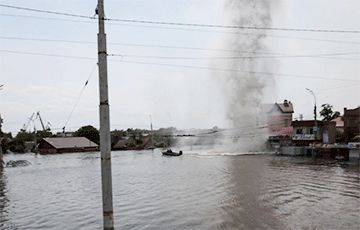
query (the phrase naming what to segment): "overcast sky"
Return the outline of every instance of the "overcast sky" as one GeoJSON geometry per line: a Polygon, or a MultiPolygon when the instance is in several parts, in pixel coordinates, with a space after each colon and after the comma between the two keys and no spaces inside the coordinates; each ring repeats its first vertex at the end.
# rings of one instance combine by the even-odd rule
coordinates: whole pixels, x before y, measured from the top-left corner
{"type": "MultiPolygon", "coordinates": [[[[124,57],[109,57],[109,86],[112,129],[121,129],[130,127],[149,128],[149,115],[151,114],[155,128],[173,126],[180,128],[209,128],[213,126],[225,127],[224,93],[214,77],[222,74],[212,70],[122,62],[126,61],[211,67],[214,61],[206,59],[183,60],[130,57],[126,55],[190,57],[218,57],[235,56],[230,52],[212,50],[227,47],[228,36],[241,36],[233,30],[127,24],[118,22],[107,24],[108,54],[120,54],[124,57]],[[181,49],[139,46],[141,45],[193,47],[204,49],[181,49]]],[[[5,85],[0,94],[0,113],[4,120],[3,131],[17,132],[33,112],[40,111],[43,119],[51,123],[55,131],[60,131],[74,105],[85,82],[96,65],[97,49],[96,42],[97,24],[88,20],[14,10],[0,7],[0,83],[5,85]],[[3,50],[88,57],[95,59],[78,59],[8,53],[3,50]],[[59,42],[19,40],[18,38],[83,41],[88,43],[59,42]],[[68,21],[53,19],[65,17],[68,21]]],[[[269,52],[284,55],[312,55],[342,53],[350,54],[328,58],[310,57],[274,58],[261,60],[275,73],[273,90],[264,94],[264,103],[282,102],[285,98],[293,102],[295,109],[294,118],[301,114],[308,119],[312,118],[313,97],[304,89],[307,87],[313,89],[317,96],[318,104],[329,103],[342,112],[344,107],[352,108],[360,105],[360,54],[360,34],[297,32],[277,32],[268,32],[264,43],[269,52]],[[335,79],[302,78],[278,75],[276,73],[335,79]],[[351,79],[359,81],[345,81],[351,79]]],[[[213,24],[224,23],[228,13],[224,4],[225,0],[105,0],[107,18],[115,18],[213,24]]],[[[360,0],[280,0],[271,2],[272,27],[360,30],[359,18],[360,0]]],[[[67,126],[67,130],[73,130],[83,125],[91,124],[98,127],[98,76],[95,70],[83,93],[70,121],[67,126]]],[[[57,0],[2,0],[0,4],[6,4],[93,16],[97,0],[75,0],[71,1],[57,0]]],[[[241,30],[240,33],[257,33],[253,31],[241,30]]],[[[36,123],[38,130],[40,125],[36,123]]]]}

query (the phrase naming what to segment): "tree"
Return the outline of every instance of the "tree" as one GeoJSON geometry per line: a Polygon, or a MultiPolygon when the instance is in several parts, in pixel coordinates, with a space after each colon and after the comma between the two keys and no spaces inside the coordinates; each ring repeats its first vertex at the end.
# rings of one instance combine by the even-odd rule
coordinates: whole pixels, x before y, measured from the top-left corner
{"type": "Polygon", "coordinates": [[[94,127],[90,125],[89,125],[79,128],[74,134],[74,136],[81,137],[85,137],[94,142],[95,143],[99,144],[100,136],[99,131],[94,127]]]}
{"type": "Polygon", "coordinates": [[[35,136],[38,143],[41,139],[51,137],[54,135],[48,130],[42,131],[44,130],[38,130],[35,134],[35,136]]]}
{"type": "Polygon", "coordinates": [[[35,141],[36,137],[35,134],[36,136],[35,132],[29,132],[22,130],[19,132],[18,132],[15,138],[15,140],[20,142],[35,141]]]}
{"type": "Polygon", "coordinates": [[[320,114],[323,118],[323,121],[330,121],[340,116],[340,112],[336,111],[333,111],[333,106],[329,104],[324,104],[320,107],[322,108],[320,112],[320,114]]]}

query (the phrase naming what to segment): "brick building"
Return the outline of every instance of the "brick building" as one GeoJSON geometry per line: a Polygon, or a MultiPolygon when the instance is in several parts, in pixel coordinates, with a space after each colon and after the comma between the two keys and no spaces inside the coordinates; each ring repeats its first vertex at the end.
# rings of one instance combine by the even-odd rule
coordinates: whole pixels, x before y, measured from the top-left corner
{"type": "Polygon", "coordinates": [[[358,107],[354,109],[350,109],[344,108],[344,113],[343,117],[344,123],[344,138],[345,142],[351,142],[354,138],[355,136],[360,135],[360,107],[358,107]]]}

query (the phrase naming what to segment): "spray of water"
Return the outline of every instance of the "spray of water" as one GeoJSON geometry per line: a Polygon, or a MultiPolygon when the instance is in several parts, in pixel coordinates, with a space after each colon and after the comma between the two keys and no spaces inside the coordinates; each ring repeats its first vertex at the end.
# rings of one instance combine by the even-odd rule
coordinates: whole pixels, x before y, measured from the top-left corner
{"type": "MultiPolygon", "coordinates": [[[[226,144],[232,148],[237,150],[248,151],[255,151],[263,148],[266,140],[267,129],[263,128],[264,123],[266,123],[266,114],[262,113],[262,107],[264,96],[264,90],[274,79],[261,77],[251,72],[260,72],[258,71],[270,72],[271,66],[254,58],[249,58],[245,59],[236,59],[230,60],[224,63],[229,68],[239,70],[239,72],[232,72],[225,74],[218,78],[221,82],[224,90],[226,107],[226,115],[230,127],[232,128],[228,135],[239,137],[235,139],[228,140],[226,144]]],[[[228,17],[227,22],[240,26],[246,26],[269,27],[271,23],[271,1],[267,0],[227,0],[225,6],[228,17]]],[[[264,41],[266,37],[266,31],[245,31],[252,34],[247,34],[240,33],[236,36],[233,35],[226,39],[226,47],[237,51],[244,56],[259,55],[256,53],[263,53],[267,51],[264,41]],[[246,51],[246,53],[241,52],[246,51]]]]}
{"type": "MultiPolygon", "coordinates": [[[[266,37],[266,31],[253,31],[241,31],[237,34],[225,34],[221,38],[219,48],[236,51],[238,56],[250,56],[250,58],[242,59],[217,60],[210,64],[221,68],[233,69],[239,71],[227,72],[214,72],[214,75],[222,89],[225,111],[219,111],[219,113],[224,113],[228,128],[219,130],[215,133],[199,135],[195,138],[182,139],[177,144],[184,146],[192,145],[218,152],[229,152],[240,153],[264,150],[268,131],[266,127],[267,119],[267,114],[263,109],[264,94],[274,82],[273,78],[266,76],[265,78],[251,72],[272,72],[272,65],[255,58],[251,58],[251,55],[255,56],[268,51],[264,42],[266,37]]],[[[224,9],[226,17],[222,23],[243,26],[270,27],[271,23],[271,0],[224,0],[224,9]]]]}

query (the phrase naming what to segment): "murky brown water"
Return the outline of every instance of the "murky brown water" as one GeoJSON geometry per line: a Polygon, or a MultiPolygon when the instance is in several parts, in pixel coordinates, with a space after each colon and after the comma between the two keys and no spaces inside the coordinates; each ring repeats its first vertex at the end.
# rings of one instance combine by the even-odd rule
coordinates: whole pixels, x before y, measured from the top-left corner
{"type": "MultiPolygon", "coordinates": [[[[360,197],[359,166],[351,164],[343,165],[331,162],[316,161],[306,158],[293,158],[264,155],[246,155],[234,156],[210,154],[206,151],[199,154],[186,154],[176,158],[162,157],[159,151],[151,152],[113,152],[113,176],[115,221],[117,229],[303,229],[360,229],[360,197]]],[[[25,159],[31,162],[30,166],[5,169],[0,175],[0,229],[102,229],[100,178],[100,161],[97,153],[78,153],[51,156],[19,155],[6,155],[5,162],[14,159],[25,159]]]]}

